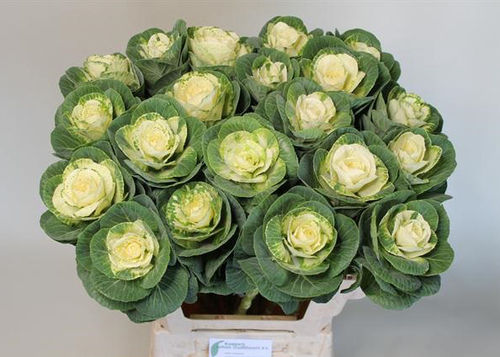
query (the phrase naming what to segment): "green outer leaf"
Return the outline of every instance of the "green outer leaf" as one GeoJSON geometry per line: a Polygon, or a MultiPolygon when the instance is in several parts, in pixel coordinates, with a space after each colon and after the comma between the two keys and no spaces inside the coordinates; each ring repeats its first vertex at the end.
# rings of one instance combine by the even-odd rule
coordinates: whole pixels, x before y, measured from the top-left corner
{"type": "Polygon", "coordinates": [[[135,305],[135,302],[123,302],[110,299],[105,296],[95,289],[90,278],[90,272],[81,265],[77,263],[77,273],[85,289],[89,296],[95,300],[101,305],[109,309],[114,310],[127,311],[133,309],[135,305]]]}
{"type": "Polygon", "coordinates": [[[389,294],[391,293],[384,292],[376,282],[370,272],[366,271],[363,274],[363,279],[361,287],[366,296],[371,300],[377,304],[387,309],[396,310],[402,310],[408,308],[416,302],[420,298],[405,294],[395,295],[389,294]]]}
{"type": "Polygon", "coordinates": [[[425,258],[419,258],[409,259],[394,255],[389,253],[384,250],[381,250],[383,257],[397,270],[405,274],[420,276],[424,275],[429,269],[429,263],[425,258]]]}
{"type": "Polygon", "coordinates": [[[136,304],[136,309],[141,313],[157,319],[163,317],[179,308],[187,296],[188,290],[188,284],[189,274],[187,270],[179,265],[174,266],[170,266],[157,285],[153,289],[147,298],[136,304]]]}
{"type": "Polygon", "coordinates": [[[359,231],[354,220],[341,214],[336,214],[336,223],[335,227],[338,233],[338,241],[332,253],[329,257],[328,260],[330,264],[331,274],[338,275],[342,273],[351,263],[357,252],[360,243],[359,236],[359,231]]]}
{"type": "Polygon", "coordinates": [[[125,302],[131,302],[140,300],[146,297],[150,293],[150,289],[145,289],[140,286],[140,279],[127,281],[119,280],[110,278],[98,271],[97,269],[93,268],[90,273],[91,282],[98,292],[110,299],[125,302]]]}
{"type": "Polygon", "coordinates": [[[287,302],[293,299],[291,296],[276,289],[272,284],[266,277],[262,272],[259,264],[256,258],[249,258],[244,260],[240,260],[239,263],[244,272],[247,274],[259,290],[259,293],[267,299],[274,302],[287,302]]]}
{"type": "Polygon", "coordinates": [[[78,236],[87,224],[83,223],[76,225],[68,225],[60,221],[54,214],[49,211],[45,211],[40,218],[40,225],[43,230],[49,237],[58,242],[65,243],[76,244],[78,236]]]}
{"type": "Polygon", "coordinates": [[[363,249],[363,253],[367,263],[370,267],[376,277],[388,283],[393,285],[400,290],[404,291],[409,293],[417,290],[421,287],[421,283],[419,279],[415,277],[403,274],[395,270],[390,266],[386,263],[377,259],[372,249],[365,246],[363,249]]]}
{"type": "Polygon", "coordinates": [[[434,276],[442,273],[448,269],[453,261],[454,257],[454,252],[449,243],[445,241],[438,240],[436,247],[428,254],[423,257],[428,261],[429,265],[429,269],[426,274],[428,276],[434,276]]]}

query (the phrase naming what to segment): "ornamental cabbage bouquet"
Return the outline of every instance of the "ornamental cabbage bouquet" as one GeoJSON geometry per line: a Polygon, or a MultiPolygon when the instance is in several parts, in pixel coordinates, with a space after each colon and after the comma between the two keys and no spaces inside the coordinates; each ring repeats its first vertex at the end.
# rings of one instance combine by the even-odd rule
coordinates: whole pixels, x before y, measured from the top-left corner
{"type": "Polygon", "coordinates": [[[456,166],[454,146],[443,132],[443,119],[437,109],[421,96],[405,89],[399,81],[401,65],[372,32],[356,28],[341,32],[335,28],[309,30],[301,19],[291,16],[276,16],[264,24],[257,37],[248,37],[214,26],[189,26],[181,19],[168,29],[150,28],[132,36],[123,53],[92,54],[64,72],[58,84],[63,98],[56,112],[50,143],[59,160],[47,168],[40,179],[40,196],[47,209],[40,217],[41,228],[52,239],[75,247],[77,273],[90,297],[106,308],[123,312],[134,322],[153,321],[202,298],[216,303],[216,296],[226,296],[237,307],[233,313],[255,313],[257,303],[281,308],[284,314],[292,314],[309,301],[323,304],[339,293],[343,280],[352,282],[348,290],[361,289],[371,301],[388,309],[403,309],[440,290],[441,275],[451,266],[454,254],[449,241],[450,221],[442,203],[451,197],[446,194],[447,181],[456,166]]]}

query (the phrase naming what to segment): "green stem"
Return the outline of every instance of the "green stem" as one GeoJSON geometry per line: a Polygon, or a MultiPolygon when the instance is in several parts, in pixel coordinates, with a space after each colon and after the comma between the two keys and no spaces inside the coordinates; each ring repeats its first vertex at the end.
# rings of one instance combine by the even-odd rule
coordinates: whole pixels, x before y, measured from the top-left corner
{"type": "Polygon", "coordinates": [[[246,314],[248,310],[251,306],[253,301],[258,294],[258,290],[257,289],[247,292],[245,295],[242,299],[240,303],[236,312],[237,315],[246,315],[246,314]]]}

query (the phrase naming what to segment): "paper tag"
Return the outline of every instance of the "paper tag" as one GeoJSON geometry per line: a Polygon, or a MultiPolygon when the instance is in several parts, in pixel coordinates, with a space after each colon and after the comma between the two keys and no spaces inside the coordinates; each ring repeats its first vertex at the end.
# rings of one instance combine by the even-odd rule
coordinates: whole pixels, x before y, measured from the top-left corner
{"type": "Polygon", "coordinates": [[[230,339],[210,338],[209,343],[209,357],[272,357],[272,340],[242,339],[230,339]]]}

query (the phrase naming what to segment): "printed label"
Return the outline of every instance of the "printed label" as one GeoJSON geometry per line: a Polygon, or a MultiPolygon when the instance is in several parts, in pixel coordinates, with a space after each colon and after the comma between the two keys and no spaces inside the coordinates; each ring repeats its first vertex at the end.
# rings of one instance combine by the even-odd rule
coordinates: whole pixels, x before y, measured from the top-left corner
{"type": "Polygon", "coordinates": [[[272,357],[272,340],[242,339],[232,339],[210,338],[209,345],[209,357],[272,357]]]}

